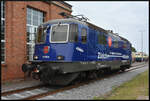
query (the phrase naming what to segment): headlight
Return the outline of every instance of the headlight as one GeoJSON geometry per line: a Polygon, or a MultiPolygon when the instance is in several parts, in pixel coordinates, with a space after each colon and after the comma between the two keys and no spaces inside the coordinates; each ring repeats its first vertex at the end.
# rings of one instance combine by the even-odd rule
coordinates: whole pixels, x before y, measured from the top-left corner
{"type": "Polygon", "coordinates": [[[58,61],[59,60],[63,60],[65,58],[62,56],[57,56],[58,61]]]}
{"type": "Polygon", "coordinates": [[[38,56],[36,56],[32,57],[36,60],[38,59],[38,56]]]}

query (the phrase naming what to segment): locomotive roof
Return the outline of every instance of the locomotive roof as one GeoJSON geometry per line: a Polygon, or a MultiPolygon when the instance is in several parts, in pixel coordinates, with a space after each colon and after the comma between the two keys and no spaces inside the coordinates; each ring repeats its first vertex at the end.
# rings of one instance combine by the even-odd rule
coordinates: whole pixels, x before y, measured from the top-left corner
{"type": "MultiPolygon", "coordinates": [[[[95,25],[91,23],[87,22],[87,25],[95,29],[100,30],[106,33],[107,35],[108,33],[108,31],[102,28],[95,25]]],[[[116,34],[112,33],[110,33],[121,38],[121,40],[122,40],[126,41],[130,43],[128,40],[116,34]]]]}
{"type": "MultiPolygon", "coordinates": [[[[91,23],[87,22],[88,26],[89,26],[95,29],[98,29],[106,33],[107,35],[108,33],[108,31],[102,28],[95,25],[91,23]]],[[[130,43],[128,40],[116,34],[112,33],[110,33],[121,38],[121,40],[122,40],[126,41],[130,43]]]]}
{"type": "Polygon", "coordinates": [[[68,18],[66,19],[60,19],[50,20],[44,23],[43,24],[43,25],[50,24],[55,24],[60,22],[63,23],[68,23],[73,22],[85,25],[87,25],[86,22],[80,21],[72,18],[68,18]]]}
{"type": "MultiPolygon", "coordinates": [[[[42,25],[53,24],[60,23],[58,22],[65,23],[69,23],[73,22],[77,23],[88,26],[94,29],[103,31],[104,32],[107,34],[108,34],[108,31],[91,23],[77,20],[78,19],[68,18],[66,19],[60,19],[50,20],[42,24],[42,25]]],[[[121,38],[121,39],[130,43],[128,40],[120,36],[113,33],[110,34],[112,34],[121,38]]]]}
{"type": "Polygon", "coordinates": [[[50,20],[42,24],[44,25],[49,24],[53,24],[61,22],[62,23],[68,23],[73,22],[85,25],[91,27],[95,29],[99,29],[107,33],[107,31],[102,28],[99,27],[91,23],[87,22],[80,21],[72,18],[69,18],[65,19],[60,19],[50,20]]]}

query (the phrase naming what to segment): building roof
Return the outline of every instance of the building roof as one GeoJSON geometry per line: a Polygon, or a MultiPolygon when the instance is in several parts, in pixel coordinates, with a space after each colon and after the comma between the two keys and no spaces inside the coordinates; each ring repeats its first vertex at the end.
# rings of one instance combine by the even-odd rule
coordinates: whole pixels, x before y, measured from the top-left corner
{"type": "Polygon", "coordinates": [[[57,1],[71,8],[73,6],[69,4],[64,1],[57,1]]]}
{"type": "MultiPolygon", "coordinates": [[[[59,2],[64,5],[70,8],[73,6],[63,1],[56,1],[59,2]]],[[[49,0],[51,1],[43,1],[49,3],[53,3],[53,1],[49,0]]]]}

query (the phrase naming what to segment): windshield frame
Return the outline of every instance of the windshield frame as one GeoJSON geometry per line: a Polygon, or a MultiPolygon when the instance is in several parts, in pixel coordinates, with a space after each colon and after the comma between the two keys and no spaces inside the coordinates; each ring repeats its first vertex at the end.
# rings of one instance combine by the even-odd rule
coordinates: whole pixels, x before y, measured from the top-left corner
{"type": "Polygon", "coordinates": [[[58,26],[58,24],[53,24],[52,26],[51,24],[50,35],[50,43],[67,43],[68,42],[69,34],[69,24],[59,24],[62,25],[67,25],[68,26],[67,33],[67,37],[65,41],[52,41],[51,38],[52,33],[51,35],[53,26],[58,26]]]}

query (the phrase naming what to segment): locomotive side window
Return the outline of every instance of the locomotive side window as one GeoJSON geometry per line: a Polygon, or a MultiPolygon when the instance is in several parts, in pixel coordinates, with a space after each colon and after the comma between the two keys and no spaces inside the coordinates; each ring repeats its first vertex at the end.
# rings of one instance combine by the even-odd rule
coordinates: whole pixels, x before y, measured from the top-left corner
{"type": "Polygon", "coordinates": [[[69,35],[69,41],[72,42],[77,42],[78,40],[78,25],[76,24],[70,24],[70,26],[69,30],[70,28],[69,32],[70,30],[69,35]]]}
{"type": "Polygon", "coordinates": [[[118,41],[114,41],[113,44],[114,48],[118,48],[119,46],[118,41]]]}
{"type": "Polygon", "coordinates": [[[101,35],[99,32],[98,36],[98,40],[99,44],[106,45],[107,43],[106,36],[102,33],[101,35]]]}
{"type": "Polygon", "coordinates": [[[38,30],[37,36],[36,43],[44,43],[46,38],[46,27],[42,28],[43,27],[39,27],[38,30]]]}
{"type": "Polygon", "coordinates": [[[123,49],[126,49],[127,48],[127,44],[125,43],[123,43],[123,49]]]}
{"type": "Polygon", "coordinates": [[[87,41],[87,30],[84,28],[82,28],[81,33],[81,37],[82,43],[86,43],[87,41]]]}
{"type": "Polygon", "coordinates": [[[123,49],[125,50],[130,49],[131,45],[127,42],[125,41],[123,44],[123,49]]]}
{"type": "Polygon", "coordinates": [[[128,43],[126,43],[127,47],[126,49],[130,49],[130,44],[128,43]]]}
{"type": "Polygon", "coordinates": [[[119,48],[120,46],[119,45],[120,41],[118,40],[122,40],[116,35],[112,34],[113,39],[112,43],[114,48],[119,48]]]}

